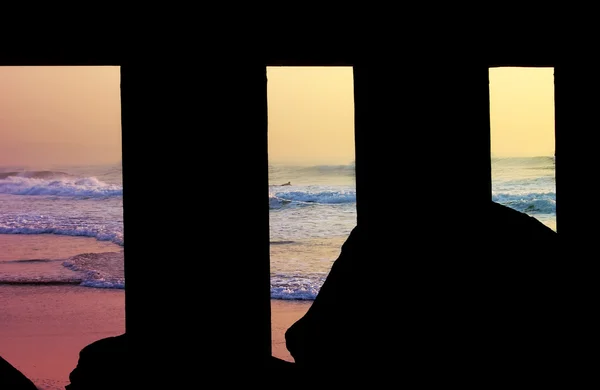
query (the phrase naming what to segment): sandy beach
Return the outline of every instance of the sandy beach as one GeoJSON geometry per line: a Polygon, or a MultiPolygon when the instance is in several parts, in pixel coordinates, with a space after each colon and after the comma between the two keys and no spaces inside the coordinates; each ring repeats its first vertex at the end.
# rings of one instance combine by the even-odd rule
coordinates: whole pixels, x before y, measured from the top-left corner
{"type": "MultiPolygon", "coordinates": [[[[125,327],[125,291],[121,289],[105,289],[84,287],[76,285],[54,285],[26,284],[8,285],[0,283],[0,355],[20,370],[40,388],[50,390],[59,389],[64,390],[64,386],[69,383],[68,376],[77,363],[79,351],[95,340],[124,333],[125,327]]],[[[99,241],[94,238],[53,235],[0,235],[0,279],[5,280],[17,272],[36,277],[41,272],[50,274],[58,280],[72,272],[59,264],[34,262],[21,264],[12,261],[32,259],[63,259],[83,253],[117,252],[123,248],[108,242],[99,241]]]]}
{"type": "MultiPolygon", "coordinates": [[[[69,382],[68,375],[77,364],[79,352],[85,346],[101,338],[122,334],[125,329],[125,289],[94,288],[71,285],[8,285],[0,284],[0,355],[25,374],[41,389],[48,390],[63,389],[69,382]]],[[[33,259],[63,259],[82,253],[96,253],[123,250],[118,246],[92,238],[51,235],[0,235],[0,275],[14,272],[12,260],[33,259]]],[[[308,310],[313,301],[271,300],[272,318],[272,354],[282,359],[294,361],[285,346],[285,331],[308,310]]],[[[56,265],[52,265],[52,271],[58,276],[56,265]]],[[[32,267],[38,267],[43,264],[32,263],[32,267]]],[[[37,273],[41,269],[34,268],[37,273]]]]}
{"type": "Polygon", "coordinates": [[[312,301],[271,300],[271,310],[272,342],[272,355],[279,358],[289,361],[294,361],[293,359],[287,350],[285,343],[285,332],[292,324],[303,316],[309,308],[312,302],[312,301]]]}
{"type": "Polygon", "coordinates": [[[68,382],[68,376],[77,363],[79,351],[84,347],[94,341],[106,337],[122,334],[125,329],[124,290],[110,289],[98,289],[75,286],[0,286],[0,354],[28,377],[41,389],[63,389],[68,382]]]}
{"type": "MultiPolygon", "coordinates": [[[[0,286],[0,305],[3,309],[0,313],[0,354],[32,380],[41,389],[49,390],[62,389],[68,383],[68,376],[72,369],[76,366],[79,352],[83,347],[98,339],[121,334],[125,327],[124,290],[98,289],[75,286],[0,286]]],[[[272,343],[273,355],[289,361],[294,361],[285,347],[285,331],[308,310],[311,302],[272,300],[272,343]]]]}

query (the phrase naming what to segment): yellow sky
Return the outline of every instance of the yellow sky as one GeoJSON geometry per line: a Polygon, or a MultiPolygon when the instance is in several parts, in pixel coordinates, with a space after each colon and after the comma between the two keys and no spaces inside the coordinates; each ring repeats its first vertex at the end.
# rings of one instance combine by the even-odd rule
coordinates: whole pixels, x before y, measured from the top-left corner
{"type": "MultiPolygon", "coordinates": [[[[267,72],[268,82],[269,136],[269,160],[273,162],[346,164],[354,159],[354,114],[352,69],[348,67],[268,67],[267,72]]],[[[554,151],[554,89],[552,68],[491,68],[490,73],[490,118],[491,122],[492,154],[496,156],[527,156],[552,155],[554,151]]]]}
{"type": "Polygon", "coordinates": [[[0,166],[17,166],[40,167],[69,164],[89,164],[114,163],[121,160],[121,129],[120,76],[119,67],[49,67],[0,67],[0,166]]]}
{"type": "Polygon", "coordinates": [[[354,160],[354,121],[353,76],[351,67],[267,67],[268,85],[269,145],[269,160],[273,162],[338,164],[347,164],[354,160]]]}
{"type": "Polygon", "coordinates": [[[493,68],[489,70],[490,92],[491,149],[494,156],[552,156],[554,152],[554,87],[553,68],[493,68]]]}

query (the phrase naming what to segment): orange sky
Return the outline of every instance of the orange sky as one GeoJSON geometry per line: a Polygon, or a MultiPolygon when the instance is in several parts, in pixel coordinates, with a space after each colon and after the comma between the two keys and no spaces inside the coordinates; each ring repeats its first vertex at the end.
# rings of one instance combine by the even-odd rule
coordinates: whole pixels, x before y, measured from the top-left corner
{"type": "MultiPolygon", "coordinates": [[[[0,166],[16,165],[40,168],[68,164],[116,163],[121,160],[121,120],[119,67],[0,67],[0,166]]],[[[352,67],[269,67],[267,71],[268,82],[269,138],[269,158],[271,162],[296,162],[346,164],[354,160],[354,113],[352,67]]],[[[507,68],[490,69],[492,152],[496,156],[552,155],[554,145],[553,69],[507,68]]]]}
{"type": "Polygon", "coordinates": [[[120,76],[119,67],[36,67],[0,67],[0,166],[17,165],[31,167],[46,167],[55,165],[115,163],[121,161],[121,131],[120,76]]]}

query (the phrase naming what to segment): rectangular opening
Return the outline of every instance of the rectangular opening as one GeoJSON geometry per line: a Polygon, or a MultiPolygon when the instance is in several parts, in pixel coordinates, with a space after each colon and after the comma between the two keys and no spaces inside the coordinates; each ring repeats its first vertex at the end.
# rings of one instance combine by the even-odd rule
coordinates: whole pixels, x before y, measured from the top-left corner
{"type": "Polygon", "coordinates": [[[502,67],[489,69],[492,170],[492,188],[493,200],[534,217],[556,231],[556,197],[555,168],[554,83],[553,68],[528,68],[502,67]]]}
{"type": "Polygon", "coordinates": [[[42,388],[62,388],[69,383],[69,374],[77,365],[80,349],[99,339],[123,334],[125,327],[121,137],[120,66],[15,66],[0,68],[0,217],[0,341],[2,357],[42,388]]]}
{"type": "Polygon", "coordinates": [[[286,348],[284,336],[286,330],[307,311],[339,253],[342,245],[356,223],[356,194],[355,171],[353,71],[351,67],[267,67],[269,164],[270,235],[272,356],[293,361],[286,348]]]}

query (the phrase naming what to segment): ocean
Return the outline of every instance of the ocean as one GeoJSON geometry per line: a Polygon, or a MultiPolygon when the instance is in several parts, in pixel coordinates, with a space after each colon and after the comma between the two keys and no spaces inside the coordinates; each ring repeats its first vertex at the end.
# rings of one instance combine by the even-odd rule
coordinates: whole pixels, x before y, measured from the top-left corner
{"type": "MultiPolygon", "coordinates": [[[[0,284],[26,284],[30,285],[73,284],[89,288],[104,288],[123,289],[125,285],[123,261],[124,240],[123,228],[122,173],[120,164],[99,166],[55,167],[48,170],[34,170],[21,167],[0,167],[0,284]]],[[[301,166],[273,164],[269,167],[271,293],[272,299],[291,300],[314,300],[343,243],[356,223],[356,197],[354,168],[353,164],[301,166]]],[[[556,230],[554,162],[553,157],[529,157],[525,158],[492,158],[493,200],[533,216],[551,228],[556,230]]]]}
{"type": "Polygon", "coordinates": [[[35,170],[22,167],[0,167],[0,277],[0,284],[56,285],[71,284],[99,288],[124,288],[122,170],[120,164],[99,166],[57,167],[46,170],[35,170]]]}
{"type": "MultiPolygon", "coordinates": [[[[270,183],[271,295],[273,299],[300,300],[314,300],[333,262],[339,254],[341,246],[356,223],[356,200],[354,166],[350,164],[337,166],[271,166],[269,173],[270,183]],[[289,181],[291,185],[281,186],[289,181]]],[[[527,157],[523,158],[492,158],[492,196],[495,201],[535,217],[552,229],[556,230],[554,157],[527,157]]]]}

